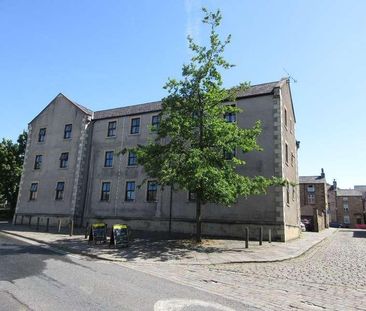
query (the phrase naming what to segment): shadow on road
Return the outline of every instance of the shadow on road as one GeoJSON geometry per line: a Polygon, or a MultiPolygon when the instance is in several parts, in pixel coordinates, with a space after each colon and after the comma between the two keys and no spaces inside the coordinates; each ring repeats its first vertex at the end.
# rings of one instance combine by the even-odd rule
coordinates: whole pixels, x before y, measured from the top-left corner
{"type": "MultiPolygon", "coordinates": [[[[119,248],[109,247],[109,243],[96,245],[89,243],[84,237],[85,229],[75,229],[75,235],[72,237],[65,237],[68,231],[66,227],[61,233],[57,233],[55,228],[50,228],[49,233],[42,233],[44,228],[39,229],[40,234],[39,238],[53,246],[77,253],[83,252],[93,255],[106,255],[113,260],[117,259],[125,261],[151,260],[157,262],[164,262],[170,260],[181,259],[191,259],[197,256],[204,258],[206,254],[214,253],[218,254],[230,251],[230,253],[242,252],[244,246],[241,241],[233,241],[228,245],[227,240],[221,243],[220,240],[210,241],[212,240],[205,240],[200,244],[196,244],[192,238],[186,235],[178,235],[170,236],[166,233],[157,233],[138,231],[133,231],[132,234],[130,246],[126,248],[119,248]]],[[[13,226],[9,224],[5,228],[1,225],[0,228],[9,231],[39,232],[34,227],[24,226],[13,226]]]]}
{"type": "Polygon", "coordinates": [[[44,248],[38,246],[30,245],[0,234],[0,281],[5,281],[12,282],[17,279],[20,279],[35,275],[39,275],[46,267],[46,260],[50,259],[50,258],[67,262],[72,262],[62,255],[50,251],[44,248]]]}
{"type": "Polygon", "coordinates": [[[366,238],[366,230],[354,230],[353,233],[353,237],[358,238],[366,238]]]}

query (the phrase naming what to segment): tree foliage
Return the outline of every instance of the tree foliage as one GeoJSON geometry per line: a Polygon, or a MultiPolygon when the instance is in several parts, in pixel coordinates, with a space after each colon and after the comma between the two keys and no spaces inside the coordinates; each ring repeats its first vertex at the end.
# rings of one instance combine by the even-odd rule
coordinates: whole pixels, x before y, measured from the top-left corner
{"type": "Polygon", "coordinates": [[[22,171],[22,167],[24,159],[27,138],[27,134],[24,130],[23,133],[19,135],[18,139],[16,143],[14,143],[10,140],[3,138],[0,144],[0,203],[3,204],[6,202],[9,204],[12,209],[14,209],[16,205],[20,179],[22,171]]]}
{"type": "Polygon", "coordinates": [[[157,135],[155,140],[134,149],[138,157],[139,164],[143,165],[145,170],[149,176],[156,178],[160,185],[172,185],[176,188],[196,193],[196,203],[197,241],[200,241],[201,223],[201,204],[209,203],[216,203],[228,206],[236,201],[238,197],[264,193],[267,187],[275,183],[276,179],[268,179],[261,176],[253,177],[244,176],[237,173],[237,167],[246,164],[243,160],[235,156],[230,160],[225,160],[224,153],[230,153],[236,150],[245,153],[252,151],[260,151],[261,147],[257,144],[257,139],[261,132],[260,120],[252,128],[241,128],[234,122],[230,123],[225,120],[224,115],[228,113],[238,114],[241,110],[231,105],[238,93],[248,88],[250,84],[246,83],[230,89],[224,88],[220,71],[228,69],[233,66],[224,59],[223,54],[226,46],[230,41],[230,35],[222,42],[216,30],[220,23],[222,17],[220,11],[212,13],[204,9],[204,17],[202,22],[210,27],[209,46],[201,46],[195,43],[192,38],[188,37],[189,46],[193,54],[190,63],[182,66],[182,80],[169,79],[165,86],[169,95],[162,100],[161,122],[158,129],[154,129],[157,135]]]}

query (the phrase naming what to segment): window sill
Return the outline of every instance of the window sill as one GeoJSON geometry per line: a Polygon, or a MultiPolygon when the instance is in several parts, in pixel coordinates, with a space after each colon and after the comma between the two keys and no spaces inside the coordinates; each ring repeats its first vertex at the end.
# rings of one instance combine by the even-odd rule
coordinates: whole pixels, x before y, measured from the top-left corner
{"type": "Polygon", "coordinates": [[[115,139],[118,137],[115,135],[113,136],[106,136],[105,139],[115,139]]]}
{"type": "Polygon", "coordinates": [[[103,166],[103,168],[108,169],[112,169],[114,167],[112,166],[103,166]]]}
{"type": "Polygon", "coordinates": [[[141,135],[140,131],[139,133],[129,133],[128,136],[137,136],[141,135]]]}
{"type": "Polygon", "coordinates": [[[139,166],[137,165],[127,165],[127,168],[136,168],[139,166]]]}

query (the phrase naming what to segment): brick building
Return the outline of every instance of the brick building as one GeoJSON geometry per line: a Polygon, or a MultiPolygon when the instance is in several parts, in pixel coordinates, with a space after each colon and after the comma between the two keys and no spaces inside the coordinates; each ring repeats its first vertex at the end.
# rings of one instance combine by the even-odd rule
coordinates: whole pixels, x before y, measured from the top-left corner
{"type": "Polygon", "coordinates": [[[328,185],[327,185],[324,171],[322,168],[320,176],[299,176],[300,192],[300,202],[301,218],[302,222],[306,225],[306,229],[310,231],[314,231],[318,232],[325,229],[325,228],[329,227],[328,193],[328,185]]]}
{"type": "Polygon", "coordinates": [[[362,191],[357,190],[353,189],[337,189],[336,195],[337,199],[336,201],[337,211],[337,219],[338,223],[350,228],[355,228],[359,225],[365,224],[365,209],[364,205],[365,203],[362,191]]]}

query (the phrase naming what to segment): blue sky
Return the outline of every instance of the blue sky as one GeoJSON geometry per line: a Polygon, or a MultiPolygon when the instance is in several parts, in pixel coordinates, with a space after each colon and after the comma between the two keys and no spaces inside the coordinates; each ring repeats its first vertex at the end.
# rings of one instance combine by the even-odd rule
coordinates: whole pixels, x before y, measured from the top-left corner
{"type": "Polygon", "coordinates": [[[190,58],[186,37],[190,33],[198,42],[205,43],[205,31],[200,23],[202,5],[212,10],[220,8],[224,17],[220,31],[223,35],[232,34],[232,41],[225,54],[227,60],[235,64],[235,68],[223,74],[225,85],[231,86],[247,80],[254,84],[277,80],[286,75],[284,68],[298,81],[291,84],[297,120],[297,139],[301,141],[299,153],[299,170],[301,175],[317,175],[324,167],[328,183],[335,177],[340,187],[349,188],[356,184],[366,184],[366,116],[365,112],[366,92],[366,1],[307,0],[219,1],[182,1],[156,0],[132,1],[14,0],[0,0],[0,102],[1,110],[0,137],[15,139],[31,119],[60,92],[93,110],[99,110],[157,100],[167,95],[162,88],[168,77],[179,77],[182,64],[190,58]]]}

